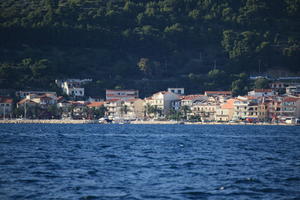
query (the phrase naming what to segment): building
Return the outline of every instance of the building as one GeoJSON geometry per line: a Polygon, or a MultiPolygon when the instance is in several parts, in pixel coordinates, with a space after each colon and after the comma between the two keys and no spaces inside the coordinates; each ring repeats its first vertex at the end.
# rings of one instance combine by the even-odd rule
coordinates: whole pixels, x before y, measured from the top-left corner
{"type": "Polygon", "coordinates": [[[168,88],[168,92],[170,92],[174,93],[178,95],[184,95],[184,88],[168,88]]]}
{"type": "Polygon", "coordinates": [[[290,97],[286,97],[282,99],[281,110],[281,117],[287,117],[300,118],[300,98],[290,97]]]}
{"type": "Polygon", "coordinates": [[[196,94],[198,95],[190,95],[182,96],[180,97],[181,101],[179,102],[181,102],[181,106],[187,106],[191,107],[196,101],[203,100],[207,100],[208,98],[208,97],[204,95],[200,95],[196,94]]]}
{"type": "Polygon", "coordinates": [[[85,91],[83,85],[87,83],[92,81],[92,79],[68,79],[66,80],[55,80],[55,81],[58,86],[58,87],[62,88],[63,92],[64,93],[69,96],[78,97],[82,97],[85,95],[85,91]]]}
{"type": "Polygon", "coordinates": [[[84,96],[84,88],[79,84],[75,82],[75,83],[70,82],[66,81],[64,81],[61,87],[62,87],[63,91],[63,93],[64,93],[69,96],[82,97],[84,96]]]}
{"type": "Polygon", "coordinates": [[[292,85],[294,86],[290,86],[286,87],[286,94],[296,96],[300,95],[300,85],[292,85]]]}
{"type": "Polygon", "coordinates": [[[235,102],[234,100],[233,106],[234,104],[234,109],[233,120],[240,121],[247,120],[251,122],[264,121],[268,120],[268,106],[267,102],[264,101],[264,98],[257,98],[250,96],[244,96],[242,97],[238,97],[235,102]]]}
{"type": "Polygon", "coordinates": [[[161,114],[166,116],[167,115],[169,114],[172,108],[173,102],[180,100],[180,97],[176,94],[171,92],[165,91],[161,91],[154,94],[150,97],[145,99],[146,106],[148,105],[156,108],[157,109],[161,110],[162,113],[161,114]]]}
{"type": "Polygon", "coordinates": [[[13,100],[12,98],[0,96],[0,116],[4,119],[8,117],[12,117],[11,116],[13,109],[13,100]]]}
{"type": "Polygon", "coordinates": [[[120,108],[121,113],[119,114],[123,117],[122,118],[130,120],[141,119],[143,119],[145,115],[145,101],[141,99],[127,99],[129,100],[122,101],[121,106],[121,110],[120,108]]]}
{"type": "Polygon", "coordinates": [[[120,111],[122,103],[122,100],[116,99],[112,99],[105,101],[104,107],[106,108],[106,110],[105,115],[109,117],[111,119],[118,118],[122,117],[120,116],[121,111],[120,111]]]}
{"type": "Polygon", "coordinates": [[[248,96],[257,97],[266,97],[275,96],[276,94],[274,90],[270,89],[255,89],[252,91],[248,92],[248,96]]]}
{"type": "Polygon", "coordinates": [[[277,91],[280,90],[285,90],[286,87],[290,86],[290,83],[282,82],[278,81],[274,81],[276,82],[273,82],[269,84],[270,88],[277,91]]]}
{"type": "Polygon", "coordinates": [[[139,93],[138,90],[106,90],[106,100],[120,100],[135,99],[139,97],[139,93]]]}
{"type": "Polygon", "coordinates": [[[199,116],[200,120],[204,122],[211,121],[215,121],[215,118],[216,110],[220,108],[219,107],[220,105],[214,102],[212,102],[204,100],[201,100],[197,101],[192,105],[191,110],[192,111],[191,115],[195,116],[199,116]]]}
{"type": "Polygon", "coordinates": [[[221,104],[221,106],[216,110],[215,121],[227,122],[232,120],[234,112],[234,105],[235,99],[228,99],[225,103],[221,104]]]}
{"type": "Polygon", "coordinates": [[[50,95],[45,94],[40,96],[36,95],[28,95],[27,94],[26,99],[29,99],[34,102],[40,105],[41,106],[45,107],[46,106],[53,105],[57,103],[57,97],[50,94],[50,95]]]}
{"type": "Polygon", "coordinates": [[[205,91],[205,96],[224,96],[231,97],[232,96],[232,92],[230,91],[205,91]]]}
{"type": "Polygon", "coordinates": [[[248,98],[244,97],[238,97],[233,103],[234,109],[233,120],[237,121],[241,120],[245,120],[247,117],[248,105],[250,104],[250,100],[248,98]]]}
{"type": "Polygon", "coordinates": [[[46,94],[48,95],[57,96],[56,92],[46,91],[18,91],[15,93],[16,97],[20,98],[24,98],[28,95],[38,95],[36,96],[46,95],[46,94]]]}
{"type": "Polygon", "coordinates": [[[276,96],[277,97],[273,97],[267,98],[265,99],[265,103],[267,107],[267,120],[273,121],[278,121],[280,114],[281,116],[281,111],[282,97],[276,96]]]}

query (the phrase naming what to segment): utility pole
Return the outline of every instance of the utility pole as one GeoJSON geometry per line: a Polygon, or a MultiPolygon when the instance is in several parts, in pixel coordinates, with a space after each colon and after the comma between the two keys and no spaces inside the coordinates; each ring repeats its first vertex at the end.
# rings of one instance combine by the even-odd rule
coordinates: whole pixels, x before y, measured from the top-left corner
{"type": "Polygon", "coordinates": [[[4,102],[3,107],[3,111],[4,115],[3,116],[3,120],[5,120],[6,108],[5,110],[6,104],[4,102]]]}
{"type": "Polygon", "coordinates": [[[202,64],[202,52],[200,52],[199,59],[202,64]]]}
{"type": "Polygon", "coordinates": [[[24,114],[24,119],[28,118],[27,117],[27,112],[26,101],[25,101],[24,114]]]}
{"type": "Polygon", "coordinates": [[[216,68],[216,60],[214,60],[214,71],[216,68]]]}

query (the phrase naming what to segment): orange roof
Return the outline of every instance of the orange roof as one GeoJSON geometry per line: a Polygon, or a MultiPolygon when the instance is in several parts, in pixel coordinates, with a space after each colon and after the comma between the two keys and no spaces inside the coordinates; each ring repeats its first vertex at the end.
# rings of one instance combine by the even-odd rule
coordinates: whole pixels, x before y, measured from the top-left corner
{"type": "Polygon", "coordinates": [[[110,100],[106,100],[106,102],[113,102],[120,101],[120,99],[108,99],[110,100]]]}
{"type": "Polygon", "coordinates": [[[270,89],[254,89],[254,92],[272,92],[274,90],[270,89]]]}
{"type": "Polygon", "coordinates": [[[236,99],[228,99],[225,104],[224,104],[220,107],[223,109],[233,109],[234,108],[233,104],[235,100],[236,102],[236,99]]]}
{"type": "Polygon", "coordinates": [[[86,105],[89,107],[100,107],[104,105],[106,103],[104,102],[92,102],[86,105]]]}
{"type": "Polygon", "coordinates": [[[17,104],[24,104],[25,102],[28,103],[33,103],[38,104],[36,102],[32,101],[29,99],[23,98],[25,99],[20,100],[17,104]]]}
{"type": "Polygon", "coordinates": [[[0,103],[4,103],[11,104],[13,103],[13,99],[12,98],[0,97],[0,103]]]}
{"type": "Polygon", "coordinates": [[[299,100],[300,100],[300,98],[291,97],[287,97],[282,100],[285,102],[295,102],[299,100]]]}

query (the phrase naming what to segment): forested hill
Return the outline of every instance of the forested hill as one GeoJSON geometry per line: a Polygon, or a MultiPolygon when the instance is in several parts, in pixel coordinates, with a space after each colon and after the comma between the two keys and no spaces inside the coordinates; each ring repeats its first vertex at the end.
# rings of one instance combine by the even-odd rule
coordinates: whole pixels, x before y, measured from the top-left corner
{"type": "Polygon", "coordinates": [[[127,88],[126,81],[133,79],[163,79],[205,74],[213,68],[221,69],[228,73],[235,73],[257,71],[265,71],[272,68],[278,68],[299,71],[300,17],[300,0],[151,0],[6,0],[0,2],[0,52],[0,77],[3,86],[8,83],[10,79],[15,80],[15,88],[39,81],[44,84],[51,77],[61,77],[81,76],[92,77],[103,85],[105,81],[110,87],[115,85],[105,80],[115,80],[127,88]]]}

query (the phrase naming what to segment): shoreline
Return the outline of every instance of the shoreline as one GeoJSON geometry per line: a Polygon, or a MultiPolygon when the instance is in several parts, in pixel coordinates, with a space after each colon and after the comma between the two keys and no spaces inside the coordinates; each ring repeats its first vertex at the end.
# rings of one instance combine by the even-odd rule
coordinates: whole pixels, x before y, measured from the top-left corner
{"type": "MultiPolygon", "coordinates": [[[[267,126],[279,126],[277,125],[284,126],[296,126],[295,124],[277,123],[249,123],[237,122],[233,123],[225,122],[187,122],[167,121],[133,121],[129,124],[140,125],[144,124],[147,125],[170,125],[174,124],[191,125],[246,125],[267,126]]],[[[20,120],[12,119],[8,119],[6,120],[0,120],[0,124],[102,124],[97,120],[60,120],[54,119],[56,120],[48,119],[43,120],[35,119],[30,120],[28,119],[24,120],[24,119],[20,120]]]]}
{"type": "Polygon", "coordinates": [[[10,119],[8,120],[0,120],[0,124],[97,124],[98,122],[98,120],[61,120],[53,119],[55,120],[49,119],[42,120],[36,119],[26,119],[18,120],[14,119],[10,119]]]}

